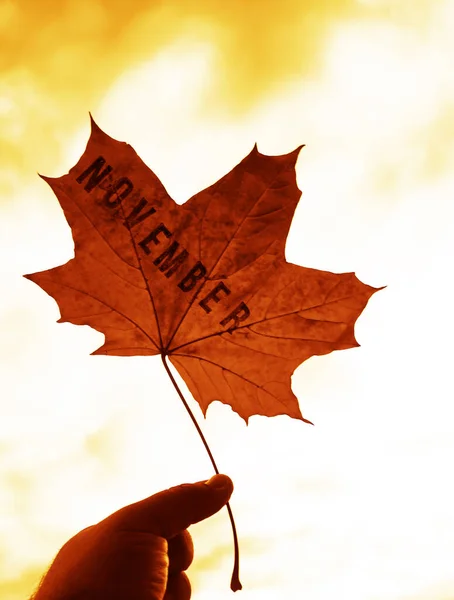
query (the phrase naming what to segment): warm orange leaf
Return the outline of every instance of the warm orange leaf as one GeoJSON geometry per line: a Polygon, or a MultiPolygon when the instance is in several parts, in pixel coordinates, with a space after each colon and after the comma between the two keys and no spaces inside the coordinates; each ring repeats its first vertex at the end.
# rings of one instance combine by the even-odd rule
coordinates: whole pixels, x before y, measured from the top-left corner
{"type": "Polygon", "coordinates": [[[291,375],[300,363],[312,356],[357,346],[354,334],[355,321],[376,289],[360,282],[353,273],[335,274],[286,263],[285,242],[300,194],[296,182],[295,165],[300,148],[283,156],[265,156],[255,148],[230,173],[180,206],[173,201],[155,174],[145,165],[130,146],[109,137],[92,120],[92,131],[86,150],[77,165],[61,178],[44,178],[54,190],[72,230],[76,256],[63,266],[27,276],[56,300],[62,313],[60,321],[89,326],[105,334],[105,343],[93,354],[130,355],[168,355],[204,412],[214,399],[230,405],[244,420],[255,414],[270,416],[284,414],[304,420],[291,387],[291,375]]]}

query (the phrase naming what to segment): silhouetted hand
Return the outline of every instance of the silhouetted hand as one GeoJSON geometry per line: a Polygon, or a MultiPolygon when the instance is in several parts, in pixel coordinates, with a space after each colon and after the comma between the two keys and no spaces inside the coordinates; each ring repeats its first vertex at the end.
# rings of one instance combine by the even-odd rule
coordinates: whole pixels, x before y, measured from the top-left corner
{"type": "Polygon", "coordinates": [[[188,600],[192,594],[190,584],[185,572],[193,558],[193,543],[187,528],[219,511],[228,502],[233,490],[233,484],[226,475],[216,475],[207,482],[180,485],[158,493],[148,498],[120,509],[99,523],[83,530],[68,541],[59,552],[32,599],[37,600],[188,600]]]}

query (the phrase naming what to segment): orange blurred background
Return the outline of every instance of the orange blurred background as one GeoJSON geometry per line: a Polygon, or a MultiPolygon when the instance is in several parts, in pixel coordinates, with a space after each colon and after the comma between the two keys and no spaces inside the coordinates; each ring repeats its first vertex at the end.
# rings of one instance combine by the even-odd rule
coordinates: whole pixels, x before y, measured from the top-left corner
{"type": "MultiPolygon", "coordinates": [[[[257,144],[261,153],[280,154],[306,143],[296,166],[303,195],[287,243],[287,261],[336,272],[355,271],[366,284],[388,287],[372,298],[356,327],[360,348],[311,359],[296,371],[292,382],[305,416],[316,423],[314,428],[285,417],[252,417],[248,426],[229,408],[215,401],[204,420],[194,401],[192,405],[222,471],[230,475],[237,485],[231,502],[240,536],[242,597],[248,599],[449,600],[454,599],[454,489],[451,472],[454,461],[454,386],[452,380],[454,217],[454,0],[232,0],[143,2],[0,0],[0,216],[1,264],[0,325],[0,597],[5,600],[28,598],[57,550],[71,535],[120,507],[169,486],[212,476],[203,448],[159,361],[148,358],[89,357],[103,337],[86,327],[55,323],[59,316],[55,302],[21,275],[63,264],[73,255],[72,238],[56,198],[35,172],[55,177],[67,172],[83,152],[89,135],[88,110],[107,134],[130,143],[180,203],[224,175],[257,144]]],[[[193,528],[197,556],[190,570],[195,599],[228,598],[233,549],[226,511],[193,528]]]]}

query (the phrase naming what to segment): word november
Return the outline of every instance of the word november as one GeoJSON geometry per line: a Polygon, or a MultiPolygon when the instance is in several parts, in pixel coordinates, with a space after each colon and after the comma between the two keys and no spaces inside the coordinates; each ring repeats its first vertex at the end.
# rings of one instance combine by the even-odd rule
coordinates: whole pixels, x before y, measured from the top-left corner
{"type": "MultiPolygon", "coordinates": [[[[168,278],[175,274],[186,262],[189,257],[189,252],[183,247],[178,255],[180,245],[178,241],[172,240],[162,253],[153,260],[153,264],[168,278]]],[[[100,156],[75,179],[80,184],[84,184],[84,190],[89,193],[98,186],[102,189],[100,184],[113,170],[112,165],[107,165],[104,157],[100,156]]],[[[127,177],[122,176],[118,178],[106,188],[102,203],[109,209],[117,208],[134,190],[133,182],[127,177]]],[[[199,281],[201,285],[199,291],[207,278],[207,270],[201,261],[197,261],[178,282],[177,287],[184,293],[191,292],[199,281]]],[[[173,235],[162,222],[137,243],[144,254],[148,256],[153,253],[149,245],[159,246],[166,239],[170,239],[173,235]]],[[[142,197],[138,203],[124,220],[124,225],[130,230],[135,226],[157,212],[155,208],[150,206],[146,198],[142,197]]],[[[243,321],[250,317],[250,310],[244,302],[240,302],[228,315],[219,322],[222,327],[227,327],[230,334],[243,321]]],[[[219,303],[222,295],[226,296],[230,295],[231,291],[224,282],[220,281],[197,303],[207,314],[213,311],[210,302],[219,303]]]]}

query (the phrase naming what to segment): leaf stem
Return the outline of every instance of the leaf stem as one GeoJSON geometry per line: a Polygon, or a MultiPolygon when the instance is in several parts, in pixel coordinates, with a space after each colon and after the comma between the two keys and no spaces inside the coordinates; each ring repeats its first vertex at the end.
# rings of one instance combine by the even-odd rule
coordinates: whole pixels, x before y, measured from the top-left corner
{"type": "MultiPolygon", "coordinates": [[[[166,360],[166,355],[162,352],[161,357],[162,361],[167,373],[179,396],[191,419],[204,445],[214,469],[215,473],[219,475],[219,471],[213,456],[201,429],[194,416],[177,383],[172,373],[166,360]]],[[[232,528],[234,548],[234,563],[230,586],[234,592],[242,589],[242,585],[239,579],[239,546],[235,523],[232,511],[229,502],[226,506],[229,516],[232,528]]]]}

